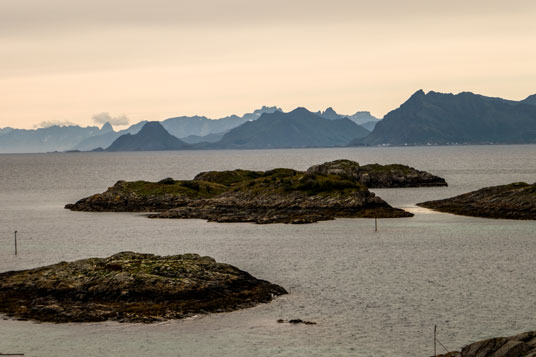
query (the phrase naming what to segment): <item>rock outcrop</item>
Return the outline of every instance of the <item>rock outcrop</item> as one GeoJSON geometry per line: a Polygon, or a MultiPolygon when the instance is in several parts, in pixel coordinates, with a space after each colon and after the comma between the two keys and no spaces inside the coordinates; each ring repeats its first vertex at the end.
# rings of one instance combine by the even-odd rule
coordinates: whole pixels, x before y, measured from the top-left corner
{"type": "Polygon", "coordinates": [[[213,258],[190,254],[168,256],[123,252],[107,258],[91,258],[68,263],[64,262],[35,269],[0,273],[0,312],[16,318],[55,322],[80,322],[112,320],[124,322],[149,322],[182,318],[201,313],[232,311],[271,301],[273,297],[288,293],[284,288],[263,280],[259,280],[231,265],[216,262],[213,258]]]}
{"type": "Polygon", "coordinates": [[[473,343],[464,347],[461,352],[449,352],[448,354],[438,355],[438,357],[536,357],[536,331],[532,331],[509,337],[502,337],[487,339],[473,343]]]}
{"type": "Polygon", "coordinates": [[[307,170],[308,173],[328,175],[336,175],[357,181],[369,188],[386,188],[419,187],[447,186],[446,181],[442,178],[424,171],[420,171],[406,165],[394,164],[386,165],[372,164],[361,166],[356,162],[349,160],[338,160],[318,165],[313,166],[307,170]]]}
{"type": "Polygon", "coordinates": [[[420,203],[417,205],[439,211],[461,215],[492,218],[516,219],[525,220],[536,220],[536,184],[531,185],[522,182],[485,188],[475,191],[450,198],[439,200],[420,203]]]}
{"type": "Polygon", "coordinates": [[[348,160],[338,160],[311,167],[306,172],[283,168],[266,171],[235,170],[231,171],[213,171],[200,173],[193,180],[177,181],[169,178],[156,182],[137,181],[133,182],[120,181],[103,193],[94,195],[80,200],[74,204],[67,204],[66,208],[77,211],[105,211],[162,212],[148,216],[152,218],[197,218],[220,222],[293,223],[308,223],[340,217],[366,217],[389,218],[413,216],[412,214],[392,207],[368,190],[368,186],[374,188],[431,186],[442,186],[447,184],[442,178],[402,165],[368,165],[360,167],[358,163],[348,160]]]}

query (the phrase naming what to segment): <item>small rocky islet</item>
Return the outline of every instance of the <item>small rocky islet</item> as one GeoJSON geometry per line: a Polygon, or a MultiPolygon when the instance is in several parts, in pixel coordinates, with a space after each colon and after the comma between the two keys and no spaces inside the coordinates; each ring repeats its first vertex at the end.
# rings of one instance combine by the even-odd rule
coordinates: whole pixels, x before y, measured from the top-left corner
{"type": "Polygon", "coordinates": [[[105,192],[82,199],[74,204],[67,204],[66,208],[75,211],[118,212],[161,212],[148,217],[153,218],[196,218],[219,222],[290,223],[309,223],[341,217],[369,217],[386,218],[411,217],[411,213],[392,207],[368,189],[371,188],[418,187],[447,186],[445,180],[432,174],[403,165],[380,165],[376,164],[361,166],[356,162],[348,160],[338,160],[311,167],[305,171],[282,168],[265,171],[237,170],[229,171],[212,171],[200,173],[192,180],[184,180],[180,181],[169,178],[157,182],[137,181],[133,182],[119,181],[105,192]]]}
{"type": "Polygon", "coordinates": [[[69,263],[65,262],[33,269],[0,273],[0,312],[14,318],[63,323],[68,322],[87,322],[113,320],[124,322],[151,322],[189,317],[201,313],[226,312],[270,302],[273,298],[288,293],[284,288],[266,281],[257,279],[249,274],[231,265],[216,262],[213,258],[190,254],[163,256],[130,252],[122,252],[106,258],[93,258],[80,260],[69,263]]]}
{"type": "Polygon", "coordinates": [[[437,355],[437,357],[536,357],[536,331],[531,331],[508,337],[498,337],[482,340],[463,347],[461,351],[455,351],[444,354],[437,355]]]}
{"type": "Polygon", "coordinates": [[[524,220],[536,220],[536,183],[531,185],[523,182],[509,184],[485,188],[446,199],[425,202],[417,204],[419,206],[443,212],[461,215],[489,218],[511,219],[524,220]]]}

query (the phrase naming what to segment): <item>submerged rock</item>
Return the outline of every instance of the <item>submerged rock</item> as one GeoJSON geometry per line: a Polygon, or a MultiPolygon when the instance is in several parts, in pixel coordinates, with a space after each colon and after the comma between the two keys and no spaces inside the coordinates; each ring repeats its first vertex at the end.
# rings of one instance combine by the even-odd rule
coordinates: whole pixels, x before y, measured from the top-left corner
{"type": "Polygon", "coordinates": [[[476,191],[445,199],[420,203],[417,205],[427,208],[433,209],[439,211],[462,215],[479,217],[511,219],[532,220],[536,220],[536,184],[531,185],[521,182],[498,186],[484,188],[476,191]]]}
{"type": "Polygon", "coordinates": [[[288,320],[282,319],[278,319],[277,322],[280,323],[298,324],[311,325],[316,325],[316,322],[308,321],[300,319],[292,319],[288,320]]]}
{"type": "Polygon", "coordinates": [[[82,199],[74,204],[65,205],[69,209],[79,211],[121,211],[162,212],[148,216],[152,218],[197,218],[220,222],[290,223],[301,224],[332,219],[336,217],[366,217],[389,218],[413,216],[408,212],[394,208],[368,190],[368,187],[395,187],[440,186],[447,185],[442,178],[402,165],[371,165],[361,166],[356,162],[348,160],[338,160],[311,167],[306,172],[283,168],[266,171],[235,170],[229,171],[213,171],[200,173],[192,180],[178,181],[168,178],[155,183],[142,181],[130,182],[120,181],[103,193],[82,199]]]}
{"type": "Polygon", "coordinates": [[[77,322],[113,320],[124,322],[149,322],[182,318],[201,313],[232,311],[271,301],[273,297],[288,293],[284,288],[266,281],[257,279],[233,266],[216,262],[213,258],[190,254],[166,256],[128,252],[122,252],[107,258],[90,258],[69,263],[65,262],[34,269],[0,273],[0,312],[16,318],[55,322],[77,322]]]}
{"type": "Polygon", "coordinates": [[[438,357],[536,357],[536,331],[532,331],[509,337],[501,337],[488,339],[476,342],[466,346],[459,352],[451,352],[442,355],[438,355],[438,357]]]}

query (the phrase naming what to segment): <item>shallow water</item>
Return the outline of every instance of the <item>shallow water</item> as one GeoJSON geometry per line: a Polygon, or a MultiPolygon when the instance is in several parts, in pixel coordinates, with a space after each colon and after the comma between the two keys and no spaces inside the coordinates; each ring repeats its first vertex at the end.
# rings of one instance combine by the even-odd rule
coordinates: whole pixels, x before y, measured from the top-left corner
{"type": "Polygon", "coordinates": [[[251,309],[150,325],[117,323],[65,324],[60,325],[0,319],[0,353],[23,353],[27,356],[61,355],[116,356],[150,355],[155,356],[322,356],[326,355],[355,356],[430,356],[433,352],[433,325],[438,324],[438,339],[450,349],[490,336],[509,335],[536,328],[536,269],[534,263],[536,222],[471,218],[433,212],[414,205],[418,202],[446,197],[491,185],[521,181],[536,182],[536,145],[521,146],[488,146],[229,151],[0,155],[0,271],[21,269],[94,256],[104,257],[125,250],[162,254],[197,252],[237,266],[257,277],[282,285],[291,294],[251,309]],[[364,219],[340,219],[308,225],[269,225],[208,223],[200,220],[150,220],[138,214],[69,212],[62,205],[93,193],[101,192],[121,178],[156,180],[169,176],[179,179],[191,178],[200,171],[241,168],[258,170],[279,167],[304,169],[311,165],[338,158],[347,158],[364,163],[403,163],[446,177],[448,188],[374,190],[377,194],[392,204],[415,212],[414,218],[379,220],[379,232],[375,233],[373,220],[364,219]],[[280,318],[299,318],[318,322],[313,326],[292,326],[275,322],[280,318]],[[12,231],[19,230],[19,254],[14,257],[12,231]]]}

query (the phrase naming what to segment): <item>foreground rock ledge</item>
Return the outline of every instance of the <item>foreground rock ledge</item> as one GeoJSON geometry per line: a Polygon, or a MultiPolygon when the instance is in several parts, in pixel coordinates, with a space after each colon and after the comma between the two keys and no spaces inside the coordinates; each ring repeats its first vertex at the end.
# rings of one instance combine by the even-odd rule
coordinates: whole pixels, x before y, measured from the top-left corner
{"type": "Polygon", "coordinates": [[[235,170],[231,171],[213,171],[200,173],[192,180],[177,181],[169,178],[156,182],[137,181],[133,182],[119,181],[105,192],[82,199],[74,204],[69,204],[65,207],[75,211],[160,212],[149,216],[153,218],[196,218],[220,222],[291,223],[309,223],[341,217],[369,217],[386,218],[411,217],[411,213],[394,208],[368,190],[369,188],[417,187],[446,186],[445,180],[426,172],[402,165],[369,165],[361,166],[356,162],[348,160],[338,160],[310,167],[306,172],[282,168],[265,171],[235,170]]]}
{"type": "Polygon", "coordinates": [[[500,337],[483,340],[471,344],[464,347],[461,352],[454,351],[446,354],[438,355],[438,357],[536,357],[536,331],[530,331],[515,336],[507,337],[500,337]]]}
{"type": "Polygon", "coordinates": [[[469,216],[492,218],[514,219],[523,220],[536,220],[536,184],[531,185],[522,182],[484,188],[479,190],[446,199],[426,202],[417,204],[420,206],[443,212],[469,216]]]}
{"type": "Polygon", "coordinates": [[[169,319],[178,319],[201,313],[226,312],[270,302],[274,297],[288,293],[284,288],[266,281],[257,279],[233,266],[216,262],[213,258],[190,254],[169,256],[123,252],[107,258],[90,258],[69,263],[65,262],[29,270],[0,273],[0,312],[16,318],[55,322],[83,322],[113,320],[124,322],[151,322],[169,319]]]}

